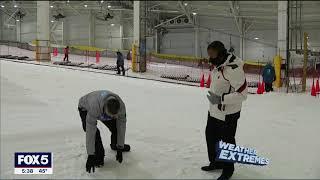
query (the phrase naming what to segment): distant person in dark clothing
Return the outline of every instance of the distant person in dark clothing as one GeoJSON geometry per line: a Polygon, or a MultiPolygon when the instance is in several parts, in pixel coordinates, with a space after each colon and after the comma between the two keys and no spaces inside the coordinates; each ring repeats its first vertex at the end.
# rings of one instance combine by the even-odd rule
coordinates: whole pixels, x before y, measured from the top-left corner
{"type": "Polygon", "coordinates": [[[69,47],[68,45],[65,49],[64,47],[64,56],[65,54],[63,61],[69,61],[69,47]]]}
{"type": "Polygon", "coordinates": [[[268,63],[267,63],[263,69],[263,73],[262,74],[263,80],[265,84],[265,91],[268,92],[273,91],[272,83],[274,82],[276,78],[275,76],[275,72],[274,68],[270,62],[268,63]]]}
{"type": "Polygon", "coordinates": [[[118,51],[117,54],[117,72],[118,70],[117,74],[120,74],[121,73],[120,69],[121,67],[123,77],[125,75],[124,62],[124,58],[121,52],[118,51]]]}

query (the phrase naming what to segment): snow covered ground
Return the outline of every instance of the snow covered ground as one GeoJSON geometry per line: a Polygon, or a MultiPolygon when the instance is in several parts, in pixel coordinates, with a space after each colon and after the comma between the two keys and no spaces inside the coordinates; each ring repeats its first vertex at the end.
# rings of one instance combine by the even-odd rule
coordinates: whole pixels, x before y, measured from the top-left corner
{"type": "MultiPolygon", "coordinates": [[[[63,178],[73,179],[90,178],[94,179],[103,178],[176,178],[209,179],[217,178],[221,172],[201,172],[200,167],[208,163],[204,133],[205,129],[208,104],[206,97],[206,89],[131,78],[41,66],[11,62],[0,60],[1,70],[1,178],[63,178]],[[85,147],[85,135],[82,130],[77,108],[78,99],[83,95],[91,91],[100,89],[109,89],[119,94],[126,104],[128,121],[127,126],[126,142],[132,146],[132,151],[124,154],[124,161],[120,165],[115,159],[115,153],[109,149],[110,135],[107,128],[98,123],[106,151],[105,166],[96,170],[94,174],[85,173],[86,152],[85,147]],[[14,153],[22,151],[33,152],[49,151],[53,153],[53,175],[14,175],[14,153]]],[[[270,159],[270,165],[263,167],[237,164],[233,179],[248,178],[320,178],[320,151],[319,136],[320,98],[315,98],[305,94],[292,94],[271,93],[262,95],[249,95],[247,100],[244,104],[238,127],[236,138],[239,145],[257,148],[258,154],[270,159]]]]}

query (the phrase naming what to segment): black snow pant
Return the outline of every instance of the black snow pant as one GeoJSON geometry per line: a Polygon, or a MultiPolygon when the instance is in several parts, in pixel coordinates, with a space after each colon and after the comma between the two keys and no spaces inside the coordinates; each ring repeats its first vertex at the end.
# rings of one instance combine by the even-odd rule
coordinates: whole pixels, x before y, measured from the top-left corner
{"type": "MultiPolygon", "coordinates": [[[[113,120],[105,121],[100,121],[106,126],[107,126],[111,133],[111,144],[109,145],[116,145],[117,143],[117,132],[116,123],[116,119],[111,119],[113,120]]],[[[105,155],[105,151],[102,142],[99,129],[97,128],[95,140],[95,155],[99,157],[103,157],[105,155]]],[[[86,131],[86,121],[87,111],[82,109],[78,108],[82,123],[83,130],[86,131]]]]}
{"type": "Polygon", "coordinates": [[[273,91],[272,83],[265,83],[265,91],[268,92],[273,91]]]}
{"type": "Polygon", "coordinates": [[[121,73],[120,68],[121,67],[123,77],[125,74],[125,70],[124,65],[117,65],[117,74],[120,74],[121,73]]]}
{"type": "Polygon", "coordinates": [[[69,57],[68,54],[65,54],[63,61],[67,60],[68,61],[69,61],[69,57]]]}
{"type": "Polygon", "coordinates": [[[234,163],[226,162],[216,162],[215,159],[217,154],[216,151],[216,144],[221,140],[228,143],[235,144],[236,144],[235,140],[235,136],[237,127],[237,122],[240,117],[240,111],[238,112],[233,114],[227,115],[226,114],[225,121],[220,120],[210,116],[210,113],[208,113],[208,117],[206,129],[206,138],[208,154],[210,164],[214,164],[214,165],[223,167],[224,170],[233,172],[234,170],[234,163]]]}

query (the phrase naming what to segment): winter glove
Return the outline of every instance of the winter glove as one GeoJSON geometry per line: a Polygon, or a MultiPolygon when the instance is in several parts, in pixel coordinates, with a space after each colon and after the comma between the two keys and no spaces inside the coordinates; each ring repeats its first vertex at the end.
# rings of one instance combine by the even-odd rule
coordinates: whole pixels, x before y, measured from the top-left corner
{"type": "Polygon", "coordinates": [[[86,166],[86,170],[89,174],[91,171],[91,167],[92,169],[93,174],[95,171],[95,165],[96,159],[95,155],[89,155],[87,159],[86,166]]]}
{"type": "Polygon", "coordinates": [[[214,105],[215,104],[221,104],[221,96],[219,96],[215,94],[210,91],[208,91],[209,95],[208,93],[207,97],[210,102],[210,103],[214,105]]]}
{"type": "Polygon", "coordinates": [[[117,151],[116,160],[120,163],[122,163],[123,157],[122,152],[123,151],[118,149],[117,151]]]}

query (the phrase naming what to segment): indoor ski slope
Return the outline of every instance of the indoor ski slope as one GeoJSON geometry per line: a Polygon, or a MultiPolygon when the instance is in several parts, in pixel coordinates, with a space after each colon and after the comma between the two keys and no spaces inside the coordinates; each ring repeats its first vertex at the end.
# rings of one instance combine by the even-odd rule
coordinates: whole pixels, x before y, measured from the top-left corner
{"type": "MultiPolygon", "coordinates": [[[[208,104],[206,97],[206,89],[124,77],[65,69],[10,62],[1,60],[1,178],[60,178],[69,179],[90,178],[94,179],[101,178],[174,178],[211,179],[216,178],[220,175],[221,171],[209,173],[200,171],[200,166],[208,164],[204,132],[206,123],[208,104]],[[115,153],[109,149],[110,135],[106,127],[99,125],[106,151],[105,166],[96,170],[94,174],[85,173],[86,152],[85,147],[85,135],[81,127],[80,118],[77,111],[78,98],[92,90],[107,89],[118,93],[126,104],[128,121],[127,126],[126,143],[131,145],[132,151],[124,154],[124,161],[120,165],[115,159],[115,153]],[[14,175],[14,152],[20,151],[53,152],[53,175],[14,175]]],[[[238,128],[236,138],[239,145],[256,148],[259,155],[270,159],[270,165],[263,167],[237,164],[233,179],[248,178],[320,178],[320,145],[319,141],[320,113],[320,98],[315,98],[305,94],[290,94],[270,93],[262,95],[248,95],[248,99],[243,105],[241,117],[238,123],[238,128]]]]}

